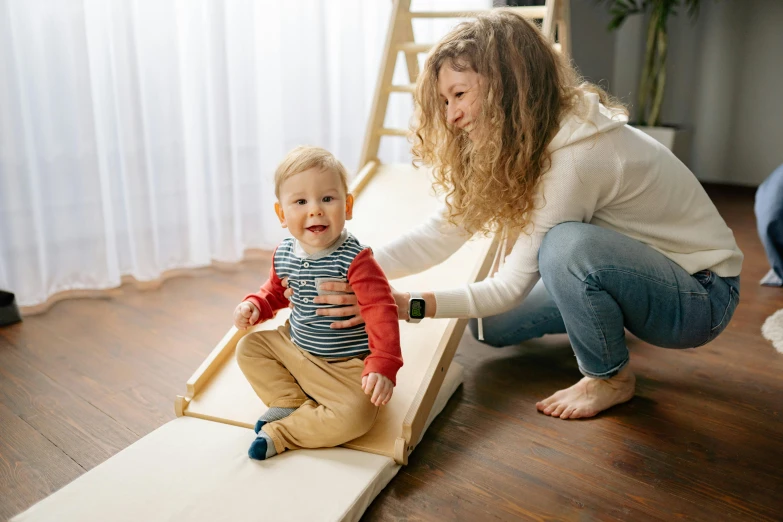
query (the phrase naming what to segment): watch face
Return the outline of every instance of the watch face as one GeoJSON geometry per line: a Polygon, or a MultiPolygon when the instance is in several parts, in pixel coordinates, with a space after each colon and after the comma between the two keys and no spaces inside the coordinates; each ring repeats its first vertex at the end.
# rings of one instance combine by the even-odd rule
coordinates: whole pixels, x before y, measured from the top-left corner
{"type": "Polygon", "coordinates": [[[410,300],[409,314],[411,319],[423,319],[425,312],[425,303],[424,299],[419,298],[415,298],[410,300]]]}

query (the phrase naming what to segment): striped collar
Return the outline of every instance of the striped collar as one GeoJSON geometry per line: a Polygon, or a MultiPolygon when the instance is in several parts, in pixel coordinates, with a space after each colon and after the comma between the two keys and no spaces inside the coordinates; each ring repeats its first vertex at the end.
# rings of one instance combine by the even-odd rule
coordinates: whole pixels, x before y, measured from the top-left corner
{"type": "Polygon", "coordinates": [[[304,259],[316,260],[324,258],[335,252],[347,240],[349,235],[348,231],[344,228],[340,235],[334,243],[325,249],[324,249],[313,254],[309,254],[303,249],[298,240],[294,239],[294,244],[293,253],[296,257],[304,259]]]}

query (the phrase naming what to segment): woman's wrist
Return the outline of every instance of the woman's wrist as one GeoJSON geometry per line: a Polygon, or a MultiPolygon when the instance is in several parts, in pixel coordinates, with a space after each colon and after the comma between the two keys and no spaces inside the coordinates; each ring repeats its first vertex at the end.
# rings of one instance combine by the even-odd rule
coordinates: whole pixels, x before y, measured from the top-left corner
{"type": "Polygon", "coordinates": [[[425,317],[430,318],[435,317],[437,307],[437,303],[434,292],[425,292],[421,294],[425,302],[425,317]]]}
{"type": "MultiPolygon", "coordinates": [[[[394,295],[396,303],[398,307],[398,317],[402,320],[410,320],[410,301],[412,297],[410,292],[401,292],[394,295]]],[[[416,297],[423,299],[425,304],[424,307],[424,317],[429,318],[433,318],[435,315],[437,307],[437,303],[434,292],[425,292],[416,295],[416,297]]]]}
{"type": "Polygon", "coordinates": [[[398,309],[398,320],[409,320],[409,307],[410,293],[404,292],[399,292],[393,291],[393,296],[398,309]]]}

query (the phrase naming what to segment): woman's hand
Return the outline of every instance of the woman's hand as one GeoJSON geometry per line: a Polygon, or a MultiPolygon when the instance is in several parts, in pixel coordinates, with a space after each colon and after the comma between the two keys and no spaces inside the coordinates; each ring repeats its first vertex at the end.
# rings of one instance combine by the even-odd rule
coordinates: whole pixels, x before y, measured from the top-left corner
{"type": "Polygon", "coordinates": [[[259,320],[260,312],[256,306],[251,301],[244,301],[235,308],[233,316],[235,327],[240,330],[244,330],[253,325],[259,320]]]}
{"type": "MultiPolygon", "coordinates": [[[[333,322],[330,328],[337,329],[349,328],[361,324],[365,322],[361,316],[357,298],[349,284],[340,282],[327,282],[321,284],[319,288],[323,290],[341,292],[341,295],[332,294],[328,295],[316,296],[312,302],[319,304],[344,305],[340,308],[326,309],[317,309],[315,314],[351,318],[346,320],[333,322]]],[[[281,282],[286,289],[283,295],[290,301],[294,291],[288,285],[288,278],[284,278],[281,282]]],[[[295,305],[291,302],[288,306],[293,309],[295,305]]]]}
{"type": "Polygon", "coordinates": [[[325,282],[320,285],[319,290],[339,292],[341,294],[327,295],[320,295],[314,298],[314,303],[336,305],[340,305],[340,308],[320,308],[316,310],[316,315],[324,315],[342,317],[351,317],[348,319],[331,323],[331,328],[336,329],[340,329],[349,328],[361,324],[365,322],[361,315],[360,307],[358,304],[358,300],[349,283],[337,282],[325,282]]]}
{"type": "MultiPolygon", "coordinates": [[[[330,328],[337,329],[349,328],[366,322],[361,316],[361,312],[358,300],[349,283],[337,282],[326,282],[320,285],[320,290],[339,292],[341,294],[321,295],[314,298],[314,303],[321,304],[340,305],[341,308],[317,309],[315,314],[351,318],[346,320],[333,322],[330,328]]],[[[402,320],[408,320],[408,302],[411,294],[404,292],[399,292],[392,288],[392,293],[398,308],[398,318],[402,320]]],[[[293,290],[287,286],[287,277],[281,283],[287,288],[284,294],[289,300],[293,294],[293,290]]],[[[289,306],[293,309],[293,302],[289,306]]]]}
{"type": "Polygon", "coordinates": [[[391,398],[393,393],[394,385],[391,380],[379,373],[370,373],[362,377],[362,388],[366,395],[371,395],[370,401],[376,406],[386,405],[391,398]]]}

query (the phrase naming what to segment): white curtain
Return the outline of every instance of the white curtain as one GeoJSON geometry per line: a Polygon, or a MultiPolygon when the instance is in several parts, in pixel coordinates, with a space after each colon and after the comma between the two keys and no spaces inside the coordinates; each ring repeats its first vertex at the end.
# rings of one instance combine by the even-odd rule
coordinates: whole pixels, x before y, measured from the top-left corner
{"type": "MultiPolygon", "coordinates": [[[[320,145],[334,152],[352,173],[356,171],[391,10],[391,0],[0,0],[0,287],[15,292],[20,306],[38,305],[61,291],[116,288],[125,274],[141,281],[158,280],[166,271],[240,260],[247,248],[271,249],[284,235],[273,213],[272,172],[286,151],[299,144],[320,145]]],[[[487,0],[413,0],[414,10],[485,8],[491,3],[487,0]]],[[[390,107],[388,125],[406,127],[411,113],[410,97],[394,94],[390,107]]],[[[383,161],[409,161],[408,143],[403,139],[384,138],[380,155],[383,161]]],[[[416,21],[416,40],[435,41],[454,21],[416,21]]],[[[403,60],[397,60],[396,81],[407,83],[403,60]]]]}

